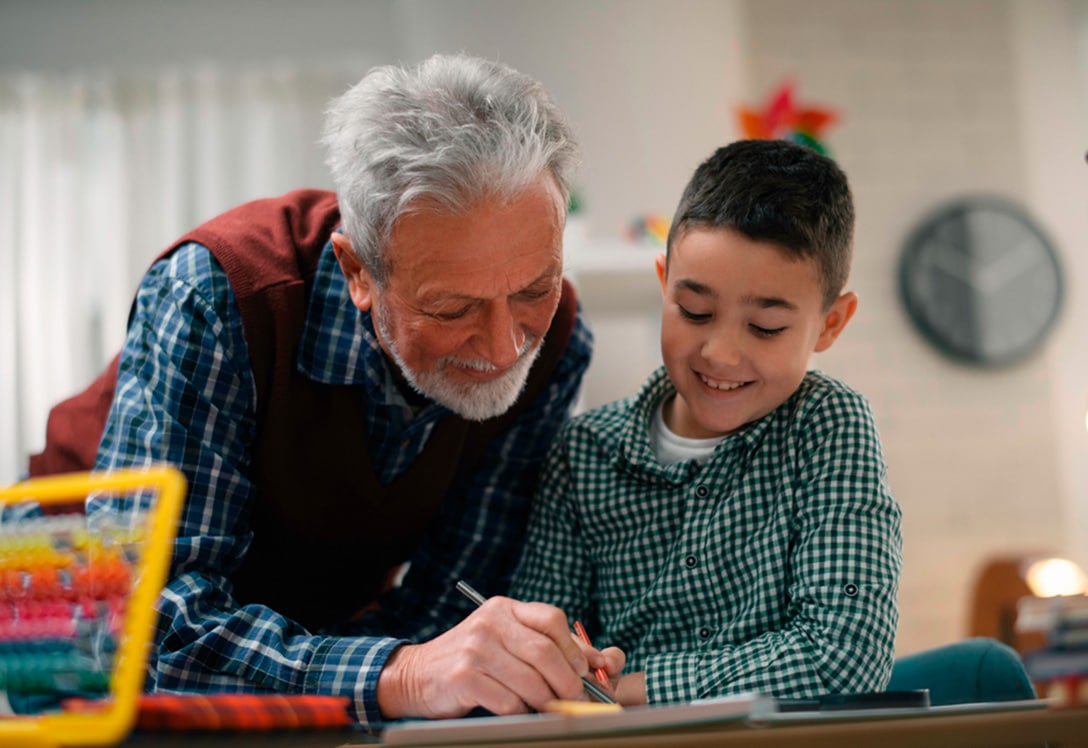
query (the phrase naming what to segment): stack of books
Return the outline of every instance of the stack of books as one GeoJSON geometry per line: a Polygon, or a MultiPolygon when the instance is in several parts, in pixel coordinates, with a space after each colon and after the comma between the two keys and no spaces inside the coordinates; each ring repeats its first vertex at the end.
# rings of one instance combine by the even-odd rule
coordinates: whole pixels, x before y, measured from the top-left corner
{"type": "Polygon", "coordinates": [[[1025,597],[1019,602],[1016,628],[1020,632],[1043,632],[1046,637],[1046,646],[1023,654],[1024,663],[1029,676],[1044,691],[1047,698],[1067,706],[1088,706],[1088,594],[1047,598],[1025,597]]]}

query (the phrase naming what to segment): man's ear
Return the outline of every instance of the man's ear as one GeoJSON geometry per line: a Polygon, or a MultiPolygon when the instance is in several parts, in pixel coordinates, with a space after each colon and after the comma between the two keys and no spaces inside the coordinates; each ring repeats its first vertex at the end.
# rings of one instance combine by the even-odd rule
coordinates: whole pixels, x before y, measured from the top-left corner
{"type": "Polygon", "coordinates": [[[667,258],[665,253],[659,253],[655,258],[655,270],[661,286],[663,298],[665,294],[667,286],[667,258]]]}
{"type": "Polygon", "coordinates": [[[855,313],[858,303],[857,295],[853,292],[846,292],[837,298],[826,313],[824,319],[824,325],[813,351],[820,352],[827,350],[837,338],[855,313]]]}
{"type": "Polygon", "coordinates": [[[358,309],[365,311],[370,309],[372,301],[371,295],[374,284],[371,277],[358,258],[345,235],[335,232],[331,236],[334,252],[342,272],[347,281],[350,295],[353,303],[358,309]]]}

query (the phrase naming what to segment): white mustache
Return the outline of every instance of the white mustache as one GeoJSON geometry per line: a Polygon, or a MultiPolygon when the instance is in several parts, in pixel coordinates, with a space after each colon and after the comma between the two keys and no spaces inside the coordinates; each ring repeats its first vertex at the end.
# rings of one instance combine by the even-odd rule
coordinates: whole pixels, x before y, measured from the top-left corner
{"type": "Polygon", "coordinates": [[[440,360],[437,364],[437,368],[440,370],[446,366],[451,364],[464,368],[484,372],[489,372],[498,369],[494,365],[487,361],[482,359],[470,360],[460,359],[453,357],[448,357],[440,360]]]}
{"type": "MultiPolygon", "coordinates": [[[[441,370],[447,365],[452,364],[460,367],[483,372],[487,372],[496,371],[498,368],[485,359],[463,359],[451,356],[439,360],[436,364],[436,369],[441,370]]],[[[519,359],[531,351],[533,345],[536,339],[535,336],[527,335],[518,355],[519,359]]]]}

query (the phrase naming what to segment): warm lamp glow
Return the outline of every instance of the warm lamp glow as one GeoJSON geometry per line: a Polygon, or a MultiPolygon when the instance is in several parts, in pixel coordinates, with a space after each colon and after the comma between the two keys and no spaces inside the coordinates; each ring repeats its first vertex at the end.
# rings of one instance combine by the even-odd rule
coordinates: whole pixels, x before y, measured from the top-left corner
{"type": "MultiPolygon", "coordinates": [[[[1048,602],[1042,595],[1068,594],[1076,587],[1072,583],[1056,587],[1050,582],[1037,582],[1037,578],[1050,579],[1055,575],[1084,579],[1078,570],[1069,574],[1070,562],[1054,558],[1049,551],[993,557],[984,562],[975,581],[970,610],[969,635],[995,638],[1012,647],[1021,654],[1046,646],[1048,625],[1041,625],[1037,622],[1025,627],[1020,615],[1024,601],[1048,602]],[[1059,570],[1042,572],[1043,569],[1059,570]]],[[[1043,605],[1045,613],[1051,610],[1049,605],[1043,605]]],[[[1038,606],[1033,606],[1030,610],[1038,610],[1038,606]]]]}
{"type": "Polygon", "coordinates": [[[1025,571],[1025,580],[1033,595],[1040,597],[1049,597],[1087,594],[1088,590],[1088,579],[1080,568],[1071,561],[1059,558],[1048,558],[1033,562],[1025,571]]]}

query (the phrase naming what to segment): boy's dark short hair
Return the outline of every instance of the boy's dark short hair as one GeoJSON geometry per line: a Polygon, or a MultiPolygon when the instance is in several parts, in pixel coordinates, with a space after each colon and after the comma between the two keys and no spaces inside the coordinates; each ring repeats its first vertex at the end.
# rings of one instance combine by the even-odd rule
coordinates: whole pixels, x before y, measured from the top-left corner
{"type": "Polygon", "coordinates": [[[773,242],[799,257],[815,259],[824,287],[824,304],[826,308],[840,295],[848,277],[851,264],[855,215],[851,192],[845,174],[833,160],[807,147],[783,140],[740,140],[718,149],[696,169],[683,193],[668,235],[668,248],[690,228],[731,228],[753,240],[773,242]]]}

